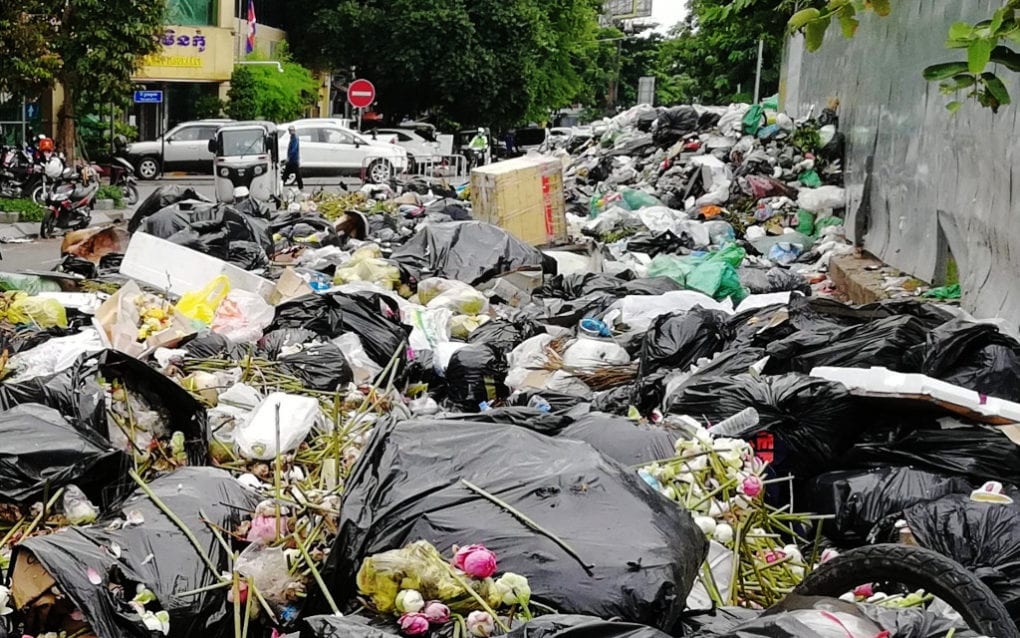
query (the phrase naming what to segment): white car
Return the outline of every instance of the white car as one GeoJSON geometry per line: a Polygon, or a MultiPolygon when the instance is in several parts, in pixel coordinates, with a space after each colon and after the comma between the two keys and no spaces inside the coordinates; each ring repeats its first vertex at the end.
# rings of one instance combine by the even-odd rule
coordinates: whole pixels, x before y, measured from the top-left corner
{"type": "Polygon", "coordinates": [[[401,147],[383,140],[374,140],[364,135],[340,126],[336,120],[300,120],[291,124],[281,125],[279,134],[280,158],[285,161],[290,140],[288,129],[293,124],[300,143],[300,164],[303,175],[328,175],[363,176],[368,182],[381,183],[408,169],[407,152],[401,147]]]}
{"type": "Polygon", "coordinates": [[[416,162],[439,155],[439,143],[430,141],[420,135],[413,130],[400,128],[383,128],[376,131],[380,138],[395,138],[395,143],[407,151],[412,171],[416,162]]]}

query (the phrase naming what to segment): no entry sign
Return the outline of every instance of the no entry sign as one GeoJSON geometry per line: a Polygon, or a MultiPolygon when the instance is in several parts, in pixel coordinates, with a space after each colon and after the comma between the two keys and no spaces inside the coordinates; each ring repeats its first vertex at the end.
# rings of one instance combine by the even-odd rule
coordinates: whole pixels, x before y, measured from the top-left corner
{"type": "Polygon", "coordinates": [[[355,108],[365,108],[371,105],[375,99],[376,94],[374,85],[369,80],[359,79],[350,84],[347,94],[349,103],[355,108]]]}

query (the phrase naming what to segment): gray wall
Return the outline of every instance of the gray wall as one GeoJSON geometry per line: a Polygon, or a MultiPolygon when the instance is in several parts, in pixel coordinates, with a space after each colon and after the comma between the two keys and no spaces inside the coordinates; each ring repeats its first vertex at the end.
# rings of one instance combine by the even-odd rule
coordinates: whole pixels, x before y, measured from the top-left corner
{"type": "Polygon", "coordinates": [[[1016,164],[1020,126],[1020,79],[1008,70],[1000,73],[1015,103],[1001,108],[997,115],[970,100],[954,115],[943,108],[950,99],[940,94],[937,83],[924,82],[920,71],[929,64],[965,59],[966,51],[948,51],[944,47],[948,26],[959,20],[974,22],[989,17],[1002,0],[896,0],[891,17],[865,16],[854,40],[844,40],[836,27],[830,28],[821,52],[805,52],[801,36],[794,36],[787,45],[781,94],[785,108],[794,116],[805,115],[812,105],[823,109],[831,96],[840,98],[840,127],[847,137],[848,232],[851,237],[886,262],[921,279],[937,282],[944,272],[947,248],[958,262],[965,308],[980,317],[1001,317],[1014,327],[1020,319],[1020,192],[1020,165],[1016,164]]]}

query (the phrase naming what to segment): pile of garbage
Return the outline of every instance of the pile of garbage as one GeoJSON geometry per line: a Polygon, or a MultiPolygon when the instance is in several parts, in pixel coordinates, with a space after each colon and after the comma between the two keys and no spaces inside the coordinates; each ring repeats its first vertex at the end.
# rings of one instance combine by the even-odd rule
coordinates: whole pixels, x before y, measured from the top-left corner
{"type": "MultiPolygon", "coordinates": [[[[954,560],[1010,624],[1020,619],[1020,504],[1020,345],[1009,326],[977,321],[953,305],[911,299],[850,306],[829,295],[828,259],[854,250],[842,237],[842,138],[834,112],[795,122],[767,103],[724,107],[636,108],[603,123],[600,136],[552,157],[515,159],[537,175],[539,207],[521,209],[527,224],[569,228],[566,243],[534,246],[482,196],[484,168],[466,185],[419,178],[293,200],[280,212],[254,201],[212,202],[179,187],[162,187],[140,205],[127,228],[90,229],[65,238],[61,273],[0,274],[0,531],[0,619],[8,635],[52,636],[474,636],[597,633],[604,636],[974,636],[975,609],[952,609],[947,589],[897,580],[895,570],[813,598],[810,583],[858,548],[926,548],[954,560]]],[[[521,177],[501,205],[528,197],[521,177]]]]}

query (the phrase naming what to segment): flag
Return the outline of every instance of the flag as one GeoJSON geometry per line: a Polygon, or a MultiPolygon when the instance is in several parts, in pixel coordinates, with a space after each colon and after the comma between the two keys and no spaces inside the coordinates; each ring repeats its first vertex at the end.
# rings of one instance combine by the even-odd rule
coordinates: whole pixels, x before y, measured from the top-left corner
{"type": "Polygon", "coordinates": [[[254,0],[248,0],[247,11],[248,33],[247,37],[246,50],[249,54],[253,52],[255,47],[256,27],[256,16],[254,4],[254,0]]]}

